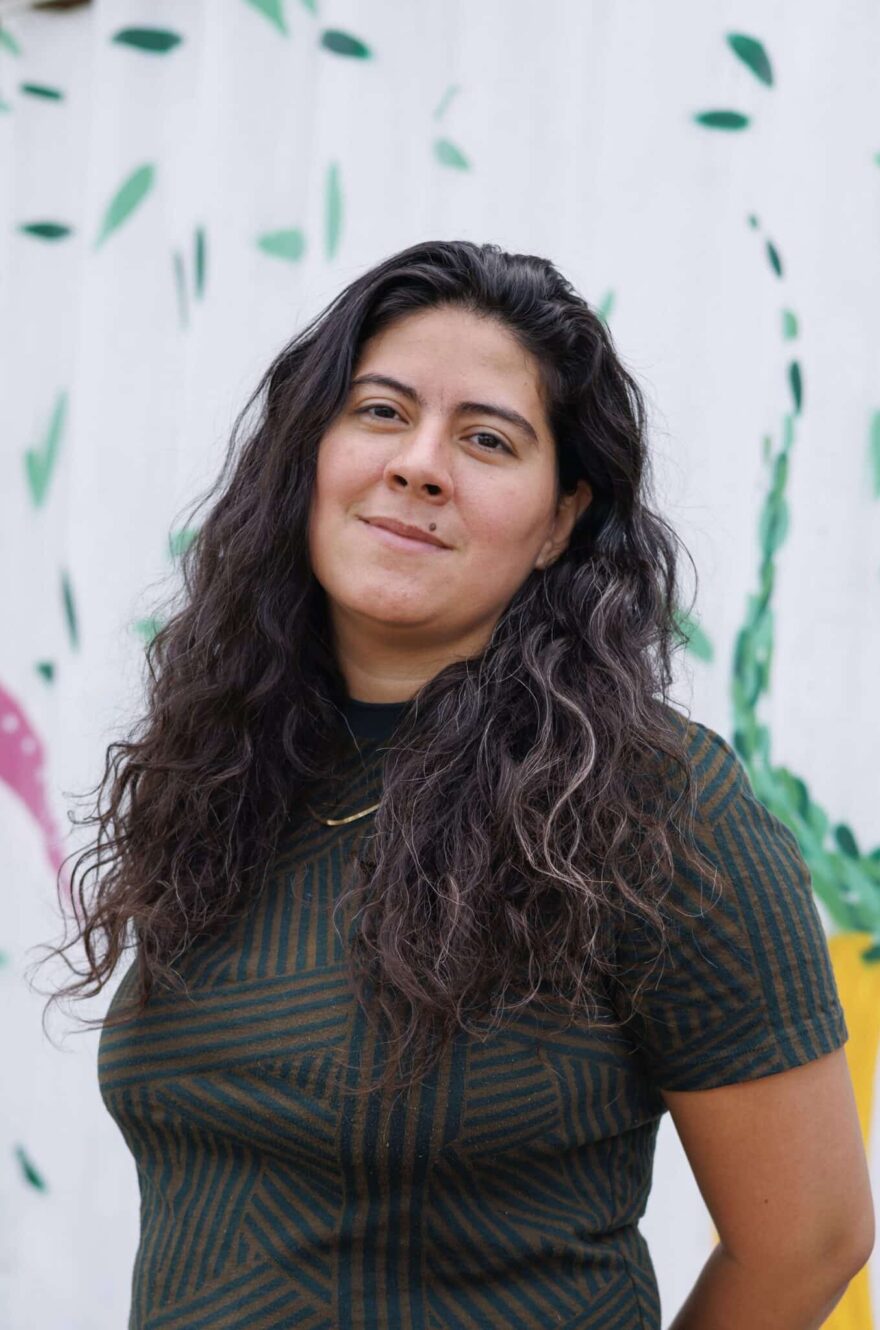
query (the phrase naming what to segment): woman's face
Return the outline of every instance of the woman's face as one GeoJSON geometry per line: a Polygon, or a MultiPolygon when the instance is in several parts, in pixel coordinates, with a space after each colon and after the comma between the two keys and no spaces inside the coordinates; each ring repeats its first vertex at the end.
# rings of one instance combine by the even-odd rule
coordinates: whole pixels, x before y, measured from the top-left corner
{"type": "Polygon", "coordinates": [[[556,509],[556,452],[541,397],[537,363],[499,323],[447,306],[410,314],[366,343],[353,374],[348,401],[321,440],[309,526],[309,552],[315,576],[325,590],[338,647],[362,658],[374,642],[386,653],[410,650],[439,666],[479,652],[511,598],[535,567],[544,567],[564,549],[576,518],[592,497],[585,482],[556,509]],[[397,541],[368,521],[387,517],[433,533],[446,546],[397,541]],[[369,375],[382,376],[387,382],[365,381],[369,375]]]}

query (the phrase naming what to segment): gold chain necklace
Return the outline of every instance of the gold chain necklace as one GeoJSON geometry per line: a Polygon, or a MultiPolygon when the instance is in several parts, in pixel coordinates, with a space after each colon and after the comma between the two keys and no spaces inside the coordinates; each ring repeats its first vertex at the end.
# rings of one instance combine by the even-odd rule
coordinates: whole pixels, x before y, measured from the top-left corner
{"type": "Polygon", "coordinates": [[[315,813],[309,804],[305,805],[311,816],[321,823],[328,826],[340,826],[354,821],[378,809],[380,801],[365,809],[347,816],[338,819],[330,818],[325,818],[315,813]]]}
{"type": "Polygon", "coordinates": [[[364,809],[341,818],[327,818],[317,814],[307,802],[305,806],[310,815],[317,821],[326,826],[339,826],[348,824],[370,814],[379,808],[381,800],[364,809]]]}

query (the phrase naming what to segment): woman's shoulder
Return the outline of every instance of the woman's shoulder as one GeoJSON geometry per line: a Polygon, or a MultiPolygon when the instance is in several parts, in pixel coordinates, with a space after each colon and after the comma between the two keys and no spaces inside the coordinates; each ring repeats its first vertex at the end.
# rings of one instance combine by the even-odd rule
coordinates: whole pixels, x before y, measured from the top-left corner
{"type": "MultiPolygon", "coordinates": [[[[694,786],[696,807],[703,816],[716,816],[739,797],[754,795],[746,768],[731,742],[711,726],[684,713],[668,703],[659,703],[660,713],[686,758],[691,782],[694,786]]],[[[673,761],[667,751],[661,754],[661,770],[669,787],[670,797],[682,794],[684,787],[684,771],[680,760],[673,761]]]]}
{"type": "Polygon", "coordinates": [[[665,719],[686,740],[689,753],[696,758],[704,757],[711,751],[717,753],[724,749],[735,757],[734,751],[730,744],[719,731],[683,712],[670,703],[661,702],[657,704],[665,719]]]}

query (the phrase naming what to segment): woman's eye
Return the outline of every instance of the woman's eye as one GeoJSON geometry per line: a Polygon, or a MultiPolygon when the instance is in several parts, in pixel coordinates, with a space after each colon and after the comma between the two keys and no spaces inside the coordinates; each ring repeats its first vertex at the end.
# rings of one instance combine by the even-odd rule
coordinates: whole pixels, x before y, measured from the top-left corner
{"type": "Polygon", "coordinates": [[[509,452],[511,451],[507,444],[497,436],[490,433],[481,431],[470,437],[487,439],[498,445],[498,448],[493,448],[489,451],[496,451],[503,450],[509,452]]]}
{"type": "Polygon", "coordinates": [[[357,413],[360,414],[365,414],[377,410],[387,410],[393,412],[394,414],[398,414],[395,409],[386,404],[374,404],[360,409],[357,413]]]}
{"type": "MultiPolygon", "coordinates": [[[[472,438],[481,438],[490,441],[496,447],[487,447],[486,443],[478,445],[490,451],[497,451],[501,450],[512,453],[508,445],[500,438],[491,433],[484,431],[479,431],[471,435],[472,438]]],[[[374,411],[388,411],[395,415],[399,415],[396,409],[388,404],[372,404],[358,410],[356,414],[368,414],[374,411]]],[[[384,420],[390,417],[379,417],[384,420]]]]}

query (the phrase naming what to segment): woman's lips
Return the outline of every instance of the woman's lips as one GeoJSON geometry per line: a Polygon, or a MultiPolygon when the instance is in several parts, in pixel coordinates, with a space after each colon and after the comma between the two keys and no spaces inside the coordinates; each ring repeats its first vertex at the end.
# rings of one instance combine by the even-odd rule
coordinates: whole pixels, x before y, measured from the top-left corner
{"type": "Polygon", "coordinates": [[[362,523],[373,536],[386,544],[399,549],[436,554],[441,554],[449,552],[448,548],[435,545],[427,541],[406,537],[382,527],[366,522],[362,523]]]}

